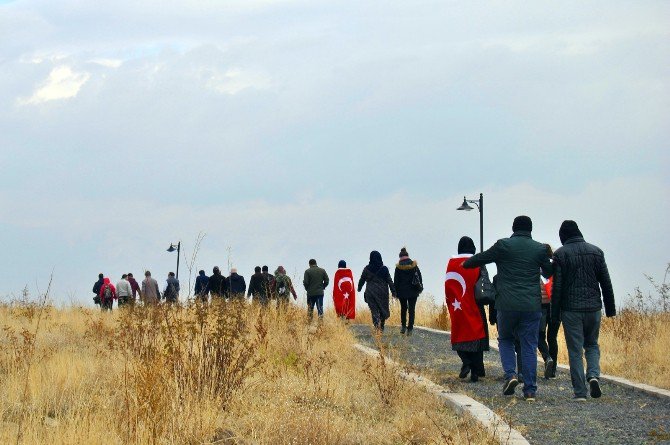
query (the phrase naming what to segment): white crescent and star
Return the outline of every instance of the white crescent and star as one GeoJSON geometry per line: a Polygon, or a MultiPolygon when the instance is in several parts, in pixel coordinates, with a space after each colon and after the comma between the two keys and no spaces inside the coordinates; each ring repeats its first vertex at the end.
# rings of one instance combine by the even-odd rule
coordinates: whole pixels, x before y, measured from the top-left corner
{"type": "MultiPolygon", "coordinates": [[[[340,291],[342,291],[342,287],[341,287],[343,283],[347,282],[351,283],[352,289],[353,287],[353,281],[351,277],[342,277],[338,282],[338,287],[340,291]]],[[[348,292],[344,292],[343,294],[344,298],[348,298],[349,297],[349,293],[348,292]]]]}
{"type": "Polygon", "coordinates": [[[456,281],[461,285],[462,289],[462,298],[465,294],[467,286],[463,276],[456,272],[447,272],[445,278],[445,282],[450,280],[454,280],[456,281]]]}

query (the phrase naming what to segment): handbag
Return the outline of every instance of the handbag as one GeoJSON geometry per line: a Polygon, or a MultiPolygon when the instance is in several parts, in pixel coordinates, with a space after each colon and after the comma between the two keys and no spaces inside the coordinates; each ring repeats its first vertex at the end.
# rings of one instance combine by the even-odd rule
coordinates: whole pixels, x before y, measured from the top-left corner
{"type": "Polygon", "coordinates": [[[421,277],[418,267],[416,267],[414,271],[413,277],[411,283],[414,289],[420,293],[422,292],[424,288],[421,277]]]}
{"type": "Polygon", "coordinates": [[[480,269],[480,274],[475,284],[474,294],[476,303],[484,305],[490,304],[495,302],[495,296],[496,294],[495,289],[489,278],[489,275],[487,270],[483,265],[480,269]]]}

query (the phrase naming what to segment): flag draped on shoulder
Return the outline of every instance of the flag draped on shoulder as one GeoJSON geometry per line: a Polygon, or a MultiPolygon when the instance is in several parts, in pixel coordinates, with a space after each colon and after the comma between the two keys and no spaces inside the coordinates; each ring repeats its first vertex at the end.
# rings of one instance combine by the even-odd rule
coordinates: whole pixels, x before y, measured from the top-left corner
{"type": "Polygon", "coordinates": [[[347,268],[341,268],[336,271],[334,278],[333,298],[335,309],[338,316],[346,317],[348,319],[354,319],[355,315],[356,301],[355,302],[356,290],[354,284],[353,272],[347,268]]]}
{"type": "Polygon", "coordinates": [[[462,264],[472,255],[468,254],[462,254],[451,258],[447,266],[445,280],[445,295],[451,321],[451,344],[484,339],[486,335],[481,313],[474,297],[475,284],[479,276],[480,268],[465,269],[462,264]]]}

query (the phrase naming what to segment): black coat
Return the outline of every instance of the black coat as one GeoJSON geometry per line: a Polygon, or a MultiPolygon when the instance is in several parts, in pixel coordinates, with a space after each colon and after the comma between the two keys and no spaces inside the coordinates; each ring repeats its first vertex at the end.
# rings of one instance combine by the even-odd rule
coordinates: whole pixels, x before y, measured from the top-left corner
{"type": "Polygon", "coordinates": [[[244,294],[246,291],[246,282],[244,277],[236,273],[232,273],[228,279],[230,292],[232,294],[244,294]]]}
{"type": "Polygon", "coordinates": [[[205,294],[211,293],[212,297],[225,297],[228,292],[228,284],[227,280],[224,276],[220,274],[213,274],[209,279],[206,289],[205,294]]]}
{"type": "Polygon", "coordinates": [[[552,319],[559,320],[560,311],[588,312],[601,311],[604,302],[606,316],[610,317],[616,315],[616,311],[613,290],[603,251],[597,247],[584,241],[583,237],[576,236],[566,240],[563,246],[554,252],[554,275],[552,291],[551,312],[552,319]]]}
{"type": "Polygon", "coordinates": [[[248,291],[248,296],[253,296],[262,299],[266,299],[266,279],[263,273],[259,272],[253,274],[250,279],[248,291]]]}
{"type": "Polygon", "coordinates": [[[209,279],[205,274],[204,274],[196,276],[194,291],[196,295],[198,295],[205,292],[207,288],[207,286],[209,279]]]}
{"type": "Polygon", "coordinates": [[[418,297],[421,291],[411,284],[412,282],[416,271],[417,272],[422,283],[423,282],[420,270],[418,267],[416,262],[411,260],[404,260],[397,264],[394,273],[394,283],[398,299],[414,299],[418,297]]]}
{"type": "Polygon", "coordinates": [[[94,285],[92,290],[95,295],[99,295],[100,291],[101,288],[104,283],[104,281],[101,277],[94,285]]]}

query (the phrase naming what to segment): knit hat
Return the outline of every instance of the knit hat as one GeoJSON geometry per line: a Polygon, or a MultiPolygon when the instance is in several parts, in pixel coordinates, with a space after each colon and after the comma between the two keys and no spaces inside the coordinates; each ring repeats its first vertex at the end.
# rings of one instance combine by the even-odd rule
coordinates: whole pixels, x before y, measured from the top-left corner
{"type": "Polygon", "coordinates": [[[409,257],[409,255],[406,249],[406,247],[402,247],[400,253],[399,252],[399,257],[409,257]]]}
{"type": "Polygon", "coordinates": [[[525,231],[532,232],[532,221],[530,217],[523,215],[521,216],[517,216],[514,220],[512,228],[513,232],[520,231],[525,231]]]}
{"type": "Polygon", "coordinates": [[[561,225],[559,231],[559,237],[563,245],[569,239],[575,237],[584,237],[580,231],[576,222],[572,220],[565,220],[561,225]]]}
{"type": "Polygon", "coordinates": [[[475,245],[473,241],[470,237],[464,236],[459,240],[458,247],[458,254],[475,254],[476,250],[475,245]]]}
{"type": "Polygon", "coordinates": [[[344,260],[340,260],[338,263],[338,268],[346,268],[347,266],[346,261],[344,260]]]}

